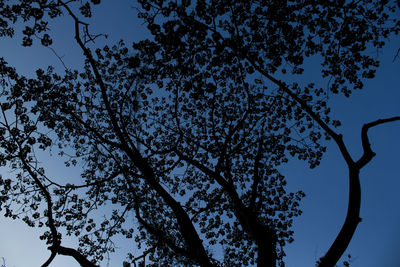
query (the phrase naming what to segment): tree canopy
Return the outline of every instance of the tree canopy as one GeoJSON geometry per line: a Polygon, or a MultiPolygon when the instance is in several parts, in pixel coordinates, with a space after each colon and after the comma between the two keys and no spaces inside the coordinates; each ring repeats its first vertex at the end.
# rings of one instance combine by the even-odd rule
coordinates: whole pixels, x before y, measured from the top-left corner
{"type": "Polygon", "coordinates": [[[368,52],[372,49],[383,49],[387,40],[399,32],[398,1],[243,1],[137,0],[138,15],[149,32],[149,38],[128,45],[125,41],[98,47],[96,42],[105,36],[91,32],[87,19],[91,17],[93,5],[101,5],[100,1],[25,0],[12,2],[0,0],[0,34],[3,38],[23,34],[22,45],[29,46],[38,41],[44,46],[52,46],[52,32],[48,26],[54,19],[62,16],[74,22],[75,41],[84,55],[83,68],[66,68],[61,72],[52,67],[36,70],[36,77],[24,77],[1,57],[0,64],[1,85],[0,164],[14,170],[14,176],[0,178],[0,207],[6,217],[23,220],[29,226],[47,228],[42,237],[52,254],[42,266],[48,266],[57,254],[71,256],[83,266],[95,266],[103,260],[105,254],[116,249],[112,239],[121,235],[133,242],[143,251],[142,255],[129,254],[126,264],[156,266],[284,266],[284,245],[293,241],[292,222],[301,213],[300,204],[304,192],[287,192],[285,176],[278,170],[294,158],[304,161],[311,168],[318,166],[326,149],[327,139],[337,144],[349,169],[350,195],[346,220],[334,243],[318,262],[318,266],[334,266],[346,250],[359,222],[360,194],[359,171],[374,157],[367,130],[381,124],[400,120],[400,117],[385,118],[365,124],[361,131],[363,154],[358,160],[351,157],[339,131],[340,121],[330,117],[329,94],[341,94],[348,98],[354,90],[362,89],[366,80],[373,78],[379,65],[378,58],[368,52]],[[81,167],[81,180],[59,181],[46,175],[46,167],[37,156],[40,150],[56,152],[67,159],[65,165],[81,167]],[[315,61],[320,68],[313,81],[302,79],[309,61],[315,61]],[[63,247],[62,235],[74,235],[79,238],[79,248],[63,247]],[[22,33],[14,32],[15,25],[23,25],[22,33]]]}

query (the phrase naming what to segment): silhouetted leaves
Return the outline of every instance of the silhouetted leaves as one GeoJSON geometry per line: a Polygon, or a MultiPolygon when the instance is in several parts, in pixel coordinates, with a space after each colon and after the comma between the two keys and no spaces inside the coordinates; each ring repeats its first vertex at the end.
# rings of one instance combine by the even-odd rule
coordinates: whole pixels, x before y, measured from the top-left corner
{"type": "MultiPolygon", "coordinates": [[[[18,171],[14,179],[0,179],[0,208],[4,208],[6,217],[20,218],[30,226],[42,227],[53,210],[55,226],[79,238],[79,251],[100,262],[106,253],[114,250],[113,237],[120,235],[134,240],[138,248],[145,250],[144,257],[129,254],[130,261],[144,262],[146,256],[153,265],[176,266],[198,265],[233,266],[283,266],[284,245],[293,241],[292,223],[294,218],[301,214],[300,201],[306,195],[302,192],[286,192],[286,180],[280,170],[294,158],[306,161],[311,168],[318,166],[326,149],[324,139],[330,139],[303,106],[284,92],[284,87],[310,106],[321,121],[332,127],[339,127],[341,122],[330,118],[329,93],[350,95],[353,90],[362,88],[364,79],[373,78],[379,62],[367,52],[369,48],[381,49],[387,37],[398,31],[398,23],[390,20],[396,8],[392,3],[385,4],[380,1],[339,2],[279,1],[153,1],[139,0],[140,15],[153,37],[133,44],[131,49],[122,41],[92,50],[81,44],[86,58],[83,69],[56,73],[52,67],[37,70],[35,78],[22,77],[1,58],[2,116],[0,128],[1,165],[18,171]],[[38,149],[55,151],[66,159],[65,165],[81,167],[81,183],[56,183],[53,177],[47,177],[35,153],[38,149]],[[311,59],[320,63],[320,77],[308,82],[302,78],[311,59]],[[278,86],[266,78],[265,73],[278,77],[285,86],[278,86]],[[16,214],[15,205],[23,205],[23,211],[16,214]]],[[[91,4],[96,5],[101,1],[69,1],[66,7],[58,1],[21,1],[13,5],[0,4],[0,36],[14,36],[12,24],[21,21],[26,25],[23,32],[23,46],[30,46],[37,37],[45,47],[52,44],[51,33],[47,26],[49,20],[72,11],[65,8],[75,4],[83,18],[92,17],[91,4]]],[[[57,239],[49,230],[41,238],[53,245],[57,239]]],[[[78,18],[74,18],[77,25],[87,27],[78,18]]]]}

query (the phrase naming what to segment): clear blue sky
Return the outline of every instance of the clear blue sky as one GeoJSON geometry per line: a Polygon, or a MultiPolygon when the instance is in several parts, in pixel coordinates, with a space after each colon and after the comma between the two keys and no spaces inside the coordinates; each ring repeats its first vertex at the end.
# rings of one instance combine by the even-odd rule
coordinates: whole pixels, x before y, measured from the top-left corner
{"type": "MultiPolygon", "coordinates": [[[[400,185],[400,122],[378,126],[369,132],[373,150],[378,154],[361,172],[362,198],[361,216],[363,220],[360,224],[346,253],[351,253],[353,261],[351,267],[374,267],[379,266],[396,267],[400,266],[400,227],[399,191],[400,185]]],[[[347,205],[347,171],[345,163],[339,154],[337,148],[331,143],[321,165],[312,171],[302,163],[294,162],[282,169],[288,180],[289,188],[293,190],[302,189],[307,195],[302,203],[303,215],[294,221],[295,242],[286,247],[286,262],[288,267],[314,266],[315,261],[324,254],[334,239],[344,221],[347,205]]],[[[354,93],[350,99],[333,97],[331,103],[333,112],[331,117],[342,121],[341,131],[352,155],[357,156],[361,154],[360,131],[363,123],[400,114],[400,74],[399,70],[400,59],[392,62],[394,55],[400,44],[399,40],[394,40],[381,54],[382,63],[375,79],[367,82],[365,87],[362,91],[354,93]]],[[[45,243],[38,239],[40,232],[35,229],[29,229],[25,224],[0,217],[0,257],[5,257],[8,267],[40,266],[49,256],[45,243]]],[[[95,18],[92,23],[95,31],[109,34],[109,43],[120,39],[135,40],[142,39],[146,32],[143,26],[136,20],[134,11],[131,7],[134,1],[124,0],[113,1],[107,0],[94,12],[95,18]]],[[[13,41],[0,38],[0,55],[22,72],[28,75],[33,74],[36,68],[54,64],[62,69],[60,62],[49,49],[39,47],[31,48],[22,48],[13,41]]],[[[56,34],[53,47],[69,67],[79,67],[75,63],[81,64],[81,52],[73,42],[72,22],[66,17],[56,21],[52,27],[56,34]]],[[[58,256],[52,265],[57,267],[78,266],[75,261],[68,257],[58,256]]],[[[70,174],[60,172],[59,163],[50,163],[50,159],[44,159],[50,167],[49,172],[56,174],[61,178],[70,174]]],[[[110,266],[121,266],[123,258],[119,253],[111,256],[110,266]]],[[[318,66],[311,66],[306,79],[311,81],[319,78],[312,75],[319,73],[318,66]]],[[[64,244],[76,247],[77,241],[72,238],[64,244]]],[[[133,245],[122,241],[119,245],[125,249],[133,245]]],[[[7,173],[7,169],[0,169],[3,176],[7,173]]]]}

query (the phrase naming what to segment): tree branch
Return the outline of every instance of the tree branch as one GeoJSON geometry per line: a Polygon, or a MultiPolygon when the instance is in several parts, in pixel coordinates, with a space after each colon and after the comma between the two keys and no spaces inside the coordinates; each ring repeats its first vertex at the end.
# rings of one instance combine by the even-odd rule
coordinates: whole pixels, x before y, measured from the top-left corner
{"type": "Polygon", "coordinates": [[[383,124],[400,120],[400,116],[390,117],[392,118],[383,119],[379,119],[377,120],[363,125],[361,133],[361,137],[363,150],[364,152],[360,159],[356,162],[357,167],[360,169],[368,163],[375,155],[376,154],[372,151],[370,141],[369,143],[368,131],[370,128],[383,124]]]}
{"type": "Polygon", "coordinates": [[[48,248],[53,252],[51,253],[57,253],[62,255],[69,256],[73,257],[82,267],[100,267],[90,261],[83,255],[76,250],[71,248],[60,246],[52,246],[48,248]]]}
{"type": "Polygon", "coordinates": [[[57,252],[53,251],[52,252],[49,258],[41,267],[45,267],[49,266],[52,261],[53,261],[57,254],[57,252]]]}
{"type": "Polygon", "coordinates": [[[269,74],[256,64],[251,58],[247,57],[247,59],[254,68],[261,74],[269,80],[275,84],[287,94],[296,102],[300,105],[307,114],[333,139],[338,146],[341,153],[347,164],[350,165],[354,163],[343,140],[342,134],[338,134],[332,129],[321,119],[319,115],[315,113],[312,109],[305,101],[301,99],[294,93],[290,90],[286,84],[276,79],[269,74]]]}
{"type": "Polygon", "coordinates": [[[229,182],[227,181],[220,175],[215,171],[212,170],[206,166],[202,164],[193,158],[189,157],[185,155],[176,148],[175,147],[173,151],[178,155],[179,158],[192,165],[210,177],[211,177],[217,181],[223,188],[226,188],[230,186],[229,182]]]}
{"type": "Polygon", "coordinates": [[[189,258],[188,256],[189,254],[187,250],[183,248],[177,246],[170,238],[166,237],[162,231],[158,228],[154,227],[148,223],[141,217],[138,203],[135,203],[135,211],[136,217],[141,225],[143,225],[149,233],[157,237],[158,240],[161,241],[165,242],[168,246],[170,248],[176,253],[180,255],[183,255],[189,258]]]}
{"type": "Polygon", "coordinates": [[[95,75],[97,83],[100,88],[102,97],[113,128],[123,147],[121,148],[134,163],[143,174],[150,185],[163,199],[166,203],[173,211],[176,217],[182,234],[191,254],[193,260],[197,261],[202,266],[212,266],[208,255],[197,232],[188,215],[177,201],[158,183],[153,170],[147,160],[143,158],[138,149],[130,142],[131,146],[129,146],[126,137],[121,130],[114,112],[111,107],[107,94],[106,87],[100,74],[95,61],[89,49],[85,46],[80,37],[79,32],[79,24],[87,25],[80,21],[66,4],[59,0],[59,2],[63,5],[75,22],[75,39],[89,62],[95,75]]]}

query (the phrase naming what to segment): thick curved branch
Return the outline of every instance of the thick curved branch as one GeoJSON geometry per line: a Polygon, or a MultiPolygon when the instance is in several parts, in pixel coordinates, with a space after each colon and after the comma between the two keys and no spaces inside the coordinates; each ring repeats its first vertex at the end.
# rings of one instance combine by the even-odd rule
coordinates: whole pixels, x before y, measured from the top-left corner
{"type": "MultiPolygon", "coordinates": [[[[13,132],[9,125],[3,108],[1,107],[2,114],[5,120],[5,126],[16,144],[18,145],[19,151],[17,156],[23,165],[23,168],[27,171],[34,181],[35,184],[39,187],[40,191],[46,199],[48,213],[47,211],[48,224],[51,233],[53,245],[58,246],[60,243],[57,230],[54,222],[52,208],[53,204],[52,201],[51,196],[47,189],[40,180],[36,173],[32,169],[26,160],[26,155],[23,154],[23,150],[21,142],[17,140],[19,139],[13,134],[13,132]]],[[[56,256],[52,254],[45,264],[50,264],[53,259],[56,256]]]]}
{"type": "Polygon", "coordinates": [[[368,123],[364,124],[362,128],[361,135],[362,145],[364,153],[363,154],[360,159],[356,162],[356,164],[360,169],[368,163],[375,155],[376,154],[372,151],[370,141],[369,143],[368,131],[370,128],[383,124],[400,120],[400,116],[396,116],[394,117],[383,119],[379,119],[375,121],[368,123]]]}
{"type": "Polygon", "coordinates": [[[71,248],[67,248],[60,246],[61,242],[59,239],[58,233],[54,222],[52,208],[52,202],[50,194],[47,189],[40,181],[36,174],[30,167],[23,157],[20,157],[21,161],[24,167],[28,172],[35,182],[39,187],[44,195],[48,206],[47,218],[48,216],[48,224],[51,231],[52,236],[53,240],[52,241],[53,245],[49,248],[52,252],[49,258],[41,267],[45,267],[49,265],[53,260],[57,254],[72,256],[81,266],[86,267],[98,267],[94,264],[76,250],[71,248]]]}
{"type": "Polygon", "coordinates": [[[39,178],[35,172],[34,172],[26,161],[23,155],[20,155],[20,159],[23,165],[25,170],[27,171],[34,181],[35,183],[40,189],[43,195],[45,196],[47,204],[47,211],[48,223],[52,236],[53,240],[52,241],[54,245],[59,245],[60,241],[58,237],[58,233],[54,223],[52,207],[53,205],[52,200],[50,194],[47,189],[41,182],[39,178]]]}
{"type": "Polygon", "coordinates": [[[57,252],[53,251],[52,252],[49,258],[41,267],[45,267],[49,266],[52,261],[53,261],[57,254],[57,252]]]}
{"type": "Polygon", "coordinates": [[[258,253],[257,266],[262,267],[274,267],[276,263],[276,253],[275,249],[276,239],[273,233],[269,227],[262,224],[259,220],[256,213],[244,205],[233,185],[227,181],[217,172],[210,169],[196,160],[185,155],[176,149],[175,148],[175,153],[183,160],[197,168],[201,171],[215,180],[223,189],[232,201],[236,217],[245,231],[253,237],[257,244],[258,248],[258,253]]]}
{"type": "Polygon", "coordinates": [[[68,6],[61,1],[59,1],[74,20],[75,24],[75,38],[78,44],[84,53],[85,56],[91,66],[96,78],[97,83],[100,88],[102,97],[113,128],[123,147],[121,148],[135,164],[145,177],[150,186],[161,196],[168,206],[170,206],[176,217],[182,234],[191,254],[192,258],[202,266],[212,266],[208,255],[197,232],[188,215],[182,207],[158,182],[152,168],[147,160],[143,158],[138,149],[133,145],[131,141],[121,130],[114,112],[111,107],[107,94],[107,89],[99,72],[96,62],[93,57],[90,50],[85,45],[80,38],[79,29],[80,24],[87,25],[79,20],[68,6]]]}
{"type": "MultiPolygon", "coordinates": [[[[80,31],[79,29],[80,25],[88,26],[87,24],[79,20],[72,11],[66,4],[61,1],[58,2],[66,9],[68,13],[73,19],[75,23],[75,39],[82,50],[92,69],[96,77],[96,81],[100,88],[101,94],[103,100],[112,125],[113,129],[116,133],[122,144],[123,145],[128,147],[125,136],[123,134],[119,126],[116,118],[115,113],[112,108],[107,94],[107,88],[99,71],[97,67],[97,64],[89,48],[86,47],[82,40],[80,36],[80,31]]],[[[130,149],[136,150],[134,147],[130,149]]]]}
{"type": "Polygon", "coordinates": [[[76,250],[71,248],[60,246],[53,246],[48,248],[53,252],[51,253],[57,253],[61,255],[70,256],[74,258],[82,267],[99,267],[99,266],[90,261],[83,255],[76,250]]]}
{"type": "Polygon", "coordinates": [[[344,142],[341,134],[338,134],[334,131],[321,119],[319,115],[315,113],[309,105],[290,90],[286,84],[276,79],[262,69],[249,58],[246,58],[258,72],[275,84],[301,106],[304,111],[334,140],[347,164],[349,171],[349,199],[347,213],[345,221],[333,244],[330,247],[327,253],[321,258],[318,267],[332,267],[336,264],[347,248],[352,238],[361,219],[359,216],[361,203],[361,189],[359,177],[359,173],[360,169],[370,162],[375,155],[371,148],[368,136],[367,134],[369,129],[375,126],[386,123],[400,120],[399,116],[386,119],[382,119],[366,124],[362,127],[361,135],[363,150],[364,152],[361,158],[356,162],[353,161],[344,142]]]}
{"type": "Polygon", "coordinates": [[[368,130],[373,127],[386,123],[397,121],[400,121],[400,116],[384,119],[380,119],[370,123],[364,124],[361,131],[361,136],[364,153],[358,161],[349,166],[349,200],[347,213],[345,221],[341,229],[334,242],[330,247],[327,253],[321,258],[318,267],[332,267],[337,263],[347,248],[361,219],[359,216],[361,201],[361,191],[359,175],[360,169],[370,162],[375,155],[371,148],[368,136],[368,130]]]}

